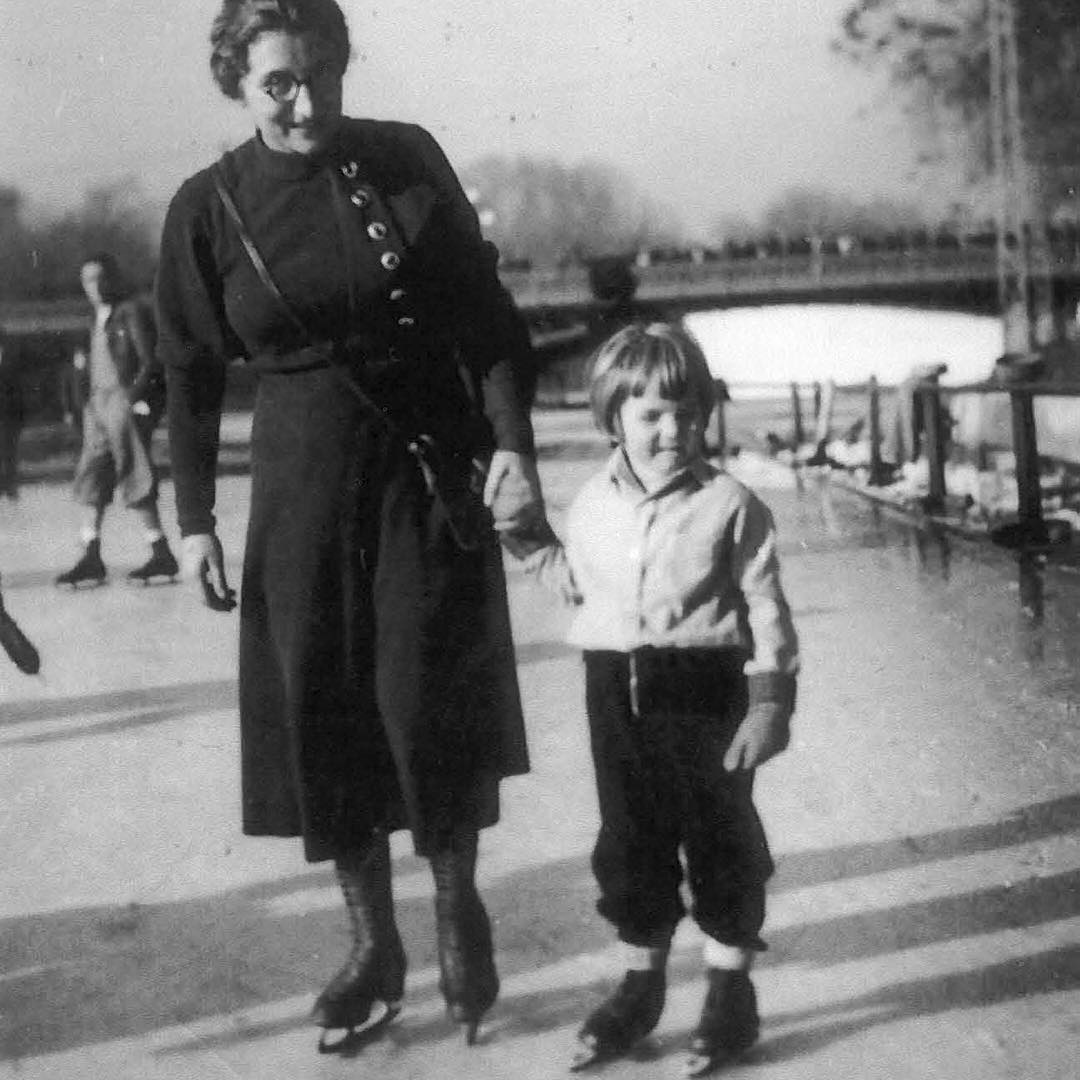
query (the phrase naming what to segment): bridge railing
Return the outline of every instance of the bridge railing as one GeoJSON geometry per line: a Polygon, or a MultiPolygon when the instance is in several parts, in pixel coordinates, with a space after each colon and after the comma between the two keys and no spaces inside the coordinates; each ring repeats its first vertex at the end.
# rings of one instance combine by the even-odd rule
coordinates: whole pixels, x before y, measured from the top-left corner
{"type": "MultiPolygon", "coordinates": [[[[851,251],[845,254],[819,252],[661,262],[631,268],[637,283],[636,296],[643,300],[673,300],[760,294],[766,292],[827,291],[872,286],[932,284],[944,282],[993,281],[997,274],[996,251],[991,247],[970,245],[953,248],[924,247],[903,250],[851,251]]],[[[580,308],[595,303],[588,266],[574,265],[565,268],[503,269],[499,274],[522,310],[580,308]]],[[[37,301],[9,301],[0,303],[0,330],[12,335],[71,334],[86,326],[88,306],[82,297],[37,301]]],[[[1050,251],[1053,273],[1060,275],[1080,275],[1080,244],[1059,244],[1050,251]]]]}
{"type": "MultiPolygon", "coordinates": [[[[753,295],[771,291],[822,291],[894,284],[903,286],[968,281],[993,282],[997,276],[997,257],[992,248],[970,246],[954,249],[931,248],[895,251],[766,255],[761,257],[662,262],[631,268],[637,283],[635,297],[644,300],[686,299],[715,295],[753,295]]],[[[523,309],[580,305],[593,300],[588,270],[580,265],[561,269],[505,270],[500,273],[504,283],[523,309]]],[[[1051,263],[1055,274],[1064,275],[1080,273],[1080,250],[1072,246],[1055,252],[1051,263]]]]}

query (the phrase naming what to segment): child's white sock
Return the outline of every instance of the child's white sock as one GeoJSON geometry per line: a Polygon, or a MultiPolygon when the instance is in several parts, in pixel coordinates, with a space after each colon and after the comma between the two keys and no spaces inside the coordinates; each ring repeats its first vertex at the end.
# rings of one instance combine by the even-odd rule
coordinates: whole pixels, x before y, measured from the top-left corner
{"type": "Polygon", "coordinates": [[[669,949],[669,945],[659,946],[637,946],[621,942],[623,967],[628,970],[662,970],[666,965],[669,949]]]}
{"type": "Polygon", "coordinates": [[[703,955],[706,966],[731,971],[749,971],[752,965],[754,957],[754,950],[727,945],[710,938],[704,944],[703,955]]]}

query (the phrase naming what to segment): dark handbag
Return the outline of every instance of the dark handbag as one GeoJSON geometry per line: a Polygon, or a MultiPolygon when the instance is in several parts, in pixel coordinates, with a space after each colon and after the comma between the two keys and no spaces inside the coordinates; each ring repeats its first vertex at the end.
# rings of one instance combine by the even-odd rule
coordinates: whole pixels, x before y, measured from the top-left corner
{"type": "MultiPolygon", "coordinates": [[[[416,460],[428,492],[444,513],[448,526],[457,546],[465,551],[476,551],[492,533],[493,516],[483,500],[487,468],[480,458],[450,451],[428,432],[411,432],[394,420],[359,384],[348,366],[349,349],[331,346],[313,345],[310,350],[324,360],[339,376],[350,393],[361,403],[369,417],[394,435],[416,460]]],[[[212,174],[219,195],[225,208],[237,229],[245,249],[260,279],[296,328],[310,340],[314,337],[288,303],[270,274],[229,191],[219,166],[214,165],[212,174]]],[[[336,207],[341,195],[330,176],[336,207]]]]}
{"type": "Polygon", "coordinates": [[[460,455],[449,456],[429,434],[420,434],[407,443],[407,448],[416,458],[429,493],[441,507],[456,543],[463,551],[477,550],[492,533],[493,520],[492,515],[483,498],[487,472],[485,464],[478,457],[470,457],[465,461],[460,461],[460,455]]]}

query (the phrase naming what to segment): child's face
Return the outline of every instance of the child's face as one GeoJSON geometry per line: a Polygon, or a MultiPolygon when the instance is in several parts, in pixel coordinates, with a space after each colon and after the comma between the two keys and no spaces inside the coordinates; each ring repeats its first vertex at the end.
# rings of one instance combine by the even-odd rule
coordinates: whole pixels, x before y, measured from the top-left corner
{"type": "Polygon", "coordinates": [[[700,455],[702,419],[700,408],[692,400],[685,398],[675,400],[662,396],[658,378],[653,378],[645,387],[641,396],[629,396],[619,410],[619,423],[622,445],[634,471],[648,488],[660,487],[700,455]]]}

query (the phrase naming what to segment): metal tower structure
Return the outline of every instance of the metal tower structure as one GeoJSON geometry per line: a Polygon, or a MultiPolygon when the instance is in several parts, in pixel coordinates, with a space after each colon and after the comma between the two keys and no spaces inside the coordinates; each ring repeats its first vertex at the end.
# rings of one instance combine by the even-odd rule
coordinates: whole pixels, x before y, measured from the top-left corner
{"type": "Polygon", "coordinates": [[[992,159],[998,184],[997,245],[999,298],[1004,320],[1005,349],[1009,353],[1025,353],[1052,340],[1053,321],[1049,255],[1042,213],[1036,213],[1035,198],[1025,147],[1020,102],[1019,66],[1016,30],[1015,0],[986,0],[990,59],[990,124],[992,159]]]}

